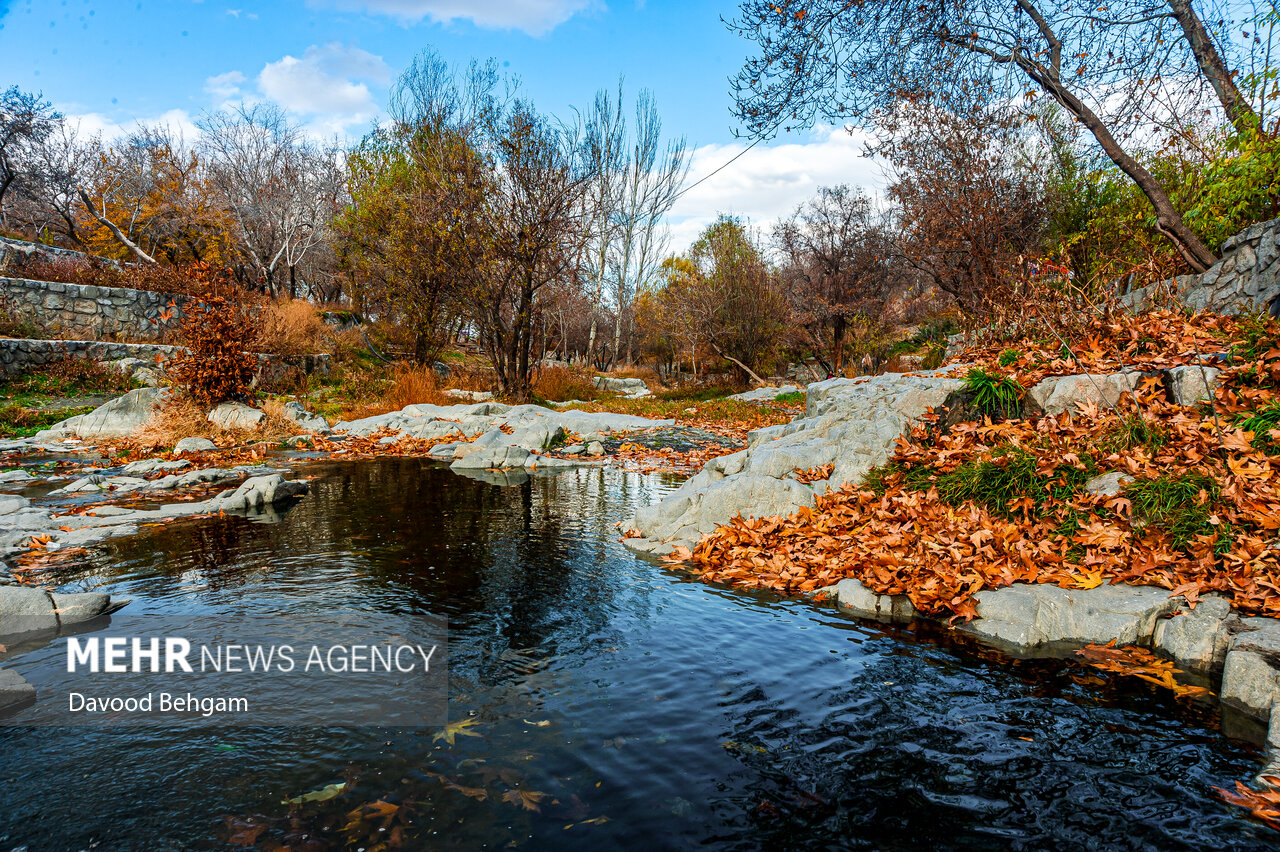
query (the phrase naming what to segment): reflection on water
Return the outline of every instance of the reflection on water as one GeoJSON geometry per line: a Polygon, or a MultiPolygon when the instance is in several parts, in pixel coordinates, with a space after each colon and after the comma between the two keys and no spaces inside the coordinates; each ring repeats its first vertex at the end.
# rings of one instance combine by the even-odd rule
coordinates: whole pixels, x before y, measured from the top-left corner
{"type": "Polygon", "coordinates": [[[275,525],[224,517],[165,528],[113,545],[82,572],[61,578],[135,599],[129,610],[231,620],[243,612],[302,612],[325,608],[446,615],[450,619],[450,728],[435,731],[260,729],[76,731],[0,730],[0,849],[221,849],[231,841],[321,849],[401,841],[406,848],[617,848],[816,849],[1269,848],[1276,838],[1215,800],[1210,789],[1253,774],[1258,757],[1140,686],[1106,692],[1057,662],[992,665],[973,654],[843,618],[826,609],[702,586],[630,556],[616,541],[615,522],[671,486],[657,478],[590,468],[505,488],[453,475],[416,459],[318,466],[312,493],[275,525]],[[306,805],[291,818],[283,799],[343,783],[342,796],[306,805]]]}

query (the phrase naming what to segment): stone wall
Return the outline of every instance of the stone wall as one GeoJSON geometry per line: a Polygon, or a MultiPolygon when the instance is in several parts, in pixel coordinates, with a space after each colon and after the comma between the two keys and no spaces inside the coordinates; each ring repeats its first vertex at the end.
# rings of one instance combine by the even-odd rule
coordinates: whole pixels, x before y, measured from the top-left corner
{"type": "Polygon", "coordinates": [[[1131,291],[1123,297],[1132,308],[1140,310],[1150,305],[1166,292],[1188,307],[1197,310],[1208,309],[1224,313],[1258,310],[1280,317],[1280,218],[1254,225],[1224,243],[1221,260],[1202,275],[1187,275],[1131,291]]]}
{"type": "Polygon", "coordinates": [[[186,298],[167,294],[125,288],[103,287],[29,280],[20,278],[0,278],[0,293],[5,309],[13,318],[28,321],[48,332],[99,339],[161,340],[179,325],[180,307],[186,298]]]}
{"type": "MultiPolygon", "coordinates": [[[[0,339],[0,375],[15,375],[42,367],[67,357],[104,361],[132,358],[140,359],[152,363],[163,361],[182,351],[181,347],[153,344],[120,343],[97,341],[61,340],[0,339]]],[[[258,359],[263,367],[296,366],[307,374],[328,374],[330,369],[329,357],[326,353],[286,358],[258,354],[258,359]]]]}

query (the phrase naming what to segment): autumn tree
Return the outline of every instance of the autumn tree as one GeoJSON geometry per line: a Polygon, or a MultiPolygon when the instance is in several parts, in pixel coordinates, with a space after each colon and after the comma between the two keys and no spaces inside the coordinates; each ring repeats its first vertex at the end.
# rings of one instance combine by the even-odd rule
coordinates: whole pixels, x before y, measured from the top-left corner
{"type": "Polygon", "coordinates": [[[883,314],[893,281],[890,263],[891,249],[888,228],[869,197],[860,190],[844,185],[823,188],[774,228],[773,240],[784,261],[780,271],[794,322],[828,371],[838,374],[843,373],[846,333],[856,316],[878,321],[883,314]]]}
{"type": "Polygon", "coordinates": [[[960,113],[944,111],[929,105],[902,104],[881,122],[882,139],[876,151],[891,164],[894,178],[887,193],[896,204],[896,232],[893,239],[894,254],[929,283],[952,296],[969,314],[980,314],[1023,272],[1029,259],[1040,255],[1048,207],[1034,141],[1024,134],[1025,123],[1017,116],[997,113],[982,104],[960,113]]]}
{"type": "Polygon", "coordinates": [[[765,259],[762,249],[742,221],[728,216],[722,216],[705,230],[690,248],[683,262],[666,264],[668,288],[672,288],[680,321],[694,346],[702,345],[733,364],[744,377],[762,383],[756,371],[772,358],[777,350],[787,318],[787,307],[780,283],[765,259]]]}
{"type": "Polygon", "coordinates": [[[377,315],[399,322],[410,332],[415,360],[426,363],[448,342],[448,330],[458,315],[471,320],[493,245],[490,210],[493,176],[491,163],[476,145],[488,107],[484,106],[494,79],[492,67],[473,66],[466,80],[461,82],[437,55],[421,54],[400,78],[393,93],[390,125],[370,133],[348,156],[350,203],[336,222],[343,258],[354,274],[352,296],[377,315]]]}
{"type": "Polygon", "coordinates": [[[1231,121],[1253,122],[1221,54],[1213,48],[1228,39],[1211,37],[1189,0],[1132,0],[1100,6],[1072,4],[1061,0],[968,0],[947,4],[921,4],[905,0],[746,0],[733,26],[760,49],[735,77],[736,113],[753,135],[766,137],[785,127],[809,123],[821,117],[870,126],[902,100],[927,101],[944,110],[979,97],[994,103],[1013,104],[1048,95],[1087,130],[1110,160],[1141,189],[1154,211],[1156,227],[1194,271],[1205,271],[1217,258],[1174,205],[1165,186],[1126,147],[1125,139],[1152,126],[1148,109],[1152,102],[1196,104],[1207,80],[1231,121]]]}

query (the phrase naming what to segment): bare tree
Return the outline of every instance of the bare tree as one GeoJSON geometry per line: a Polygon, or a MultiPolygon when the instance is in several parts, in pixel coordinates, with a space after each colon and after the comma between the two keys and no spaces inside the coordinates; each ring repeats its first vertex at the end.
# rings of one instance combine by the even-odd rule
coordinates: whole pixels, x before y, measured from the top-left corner
{"type": "Polygon", "coordinates": [[[603,89],[598,91],[584,123],[584,154],[594,177],[588,192],[589,230],[588,252],[591,262],[591,300],[592,308],[586,358],[589,363],[594,363],[599,319],[602,305],[605,277],[609,268],[610,250],[617,236],[618,222],[615,214],[621,205],[623,177],[626,173],[626,126],[622,81],[620,78],[616,96],[603,89]]]}
{"type": "Polygon", "coordinates": [[[831,373],[842,374],[844,365],[845,335],[851,320],[859,315],[878,320],[884,310],[891,282],[889,259],[891,252],[889,234],[869,197],[860,190],[842,185],[820,188],[816,196],[798,207],[791,217],[780,222],[774,229],[774,242],[786,261],[781,271],[796,324],[807,331],[808,342],[821,359],[824,347],[830,354],[830,362],[823,363],[831,373]]]}
{"type": "Polygon", "coordinates": [[[34,176],[34,152],[51,135],[62,120],[62,116],[39,94],[22,92],[15,85],[0,94],[0,226],[8,227],[8,198],[10,191],[16,187],[20,188],[24,180],[30,182],[34,176]]]}
{"type": "Polygon", "coordinates": [[[615,212],[616,242],[612,247],[611,267],[615,308],[615,321],[611,363],[617,364],[621,353],[621,341],[624,318],[629,317],[632,303],[639,288],[649,281],[665,253],[668,235],[664,220],[678,196],[689,169],[687,144],[683,137],[669,142],[664,149],[661,142],[661,117],[650,92],[643,90],[637,95],[634,140],[624,162],[618,205],[615,212]]]}
{"type": "Polygon", "coordinates": [[[1091,133],[1105,155],[1140,187],[1156,214],[1156,227],[1194,271],[1205,271],[1217,257],[1185,222],[1161,184],[1121,143],[1142,116],[1142,105],[1156,89],[1191,92],[1209,75],[1232,121],[1245,115],[1220,55],[1211,57],[1194,24],[1200,19],[1189,4],[1155,4],[1154,0],[1126,0],[1101,6],[1076,4],[1066,0],[967,0],[946,4],[919,4],[911,0],[746,0],[733,26],[761,49],[735,78],[737,114],[755,136],[768,136],[785,126],[810,122],[820,116],[870,125],[902,98],[929,99],[943,108],[981,96],[994,102],[1015,103],[1038,93],[1047,94],[1091,133]],[[1188,38],[1195,61],[1189,66],[1188,38]]]}

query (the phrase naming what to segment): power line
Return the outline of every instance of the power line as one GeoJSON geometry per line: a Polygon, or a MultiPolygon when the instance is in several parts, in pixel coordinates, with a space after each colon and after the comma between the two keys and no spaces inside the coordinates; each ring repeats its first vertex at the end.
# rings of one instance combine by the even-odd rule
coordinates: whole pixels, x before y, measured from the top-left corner
{"type": "Polygon", "coordinates": [[[762,137],[757,139],[722,165],[703,177],[678,192],[672,200],[673,203],[688,192],[726,168],[751,150],[762,141],[762,137]]]}

